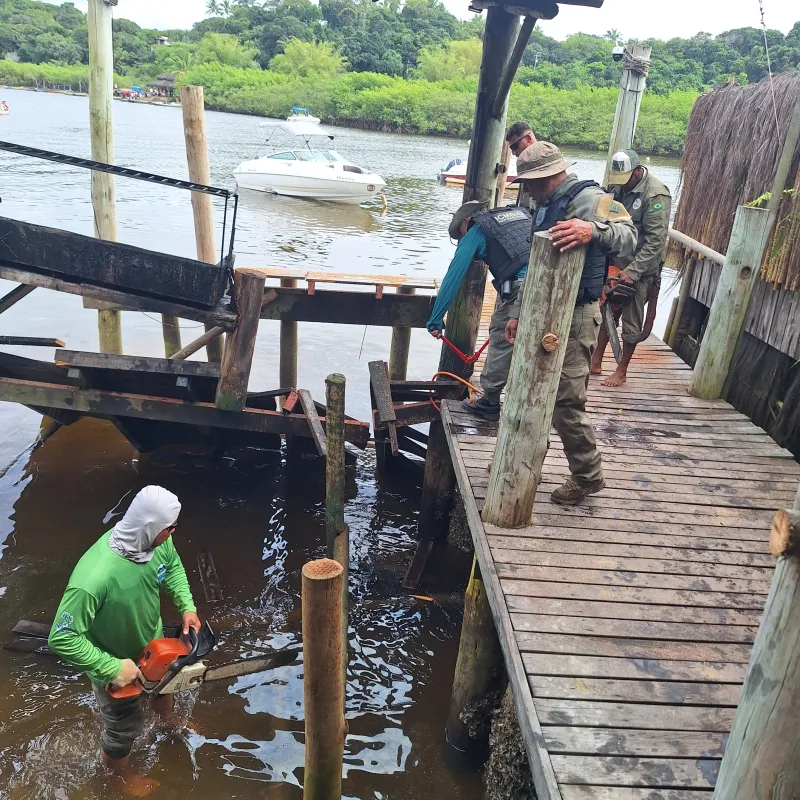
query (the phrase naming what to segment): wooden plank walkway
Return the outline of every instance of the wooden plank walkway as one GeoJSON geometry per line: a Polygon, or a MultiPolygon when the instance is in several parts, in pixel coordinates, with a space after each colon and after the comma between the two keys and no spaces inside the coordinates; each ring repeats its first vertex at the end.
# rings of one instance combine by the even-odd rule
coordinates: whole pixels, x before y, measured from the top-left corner
{"type": "Polygon", "coordinates": [[[479,562],[499,634],[532,769],[556,776],[551,798],[558,800],[710,800],[774,568],[767,541],[774,510],[791,505],[800,480],[800,465],[761,430],[723,401],[697,401],[686,393],[690,371],[662,342],[653,337],[638,347],[626,386],[604,390],[593,377],[589,389],[589,408],[603,455],[607,488],[578,507],[566,508],[551,504],[548,495],[569,473],[557,435],[553,432],[530,527],[509,531],[483,524],[480,516],[496,439],[496,424],[477,422],[453,401],[442,402],[443,419],[479,562]]]}

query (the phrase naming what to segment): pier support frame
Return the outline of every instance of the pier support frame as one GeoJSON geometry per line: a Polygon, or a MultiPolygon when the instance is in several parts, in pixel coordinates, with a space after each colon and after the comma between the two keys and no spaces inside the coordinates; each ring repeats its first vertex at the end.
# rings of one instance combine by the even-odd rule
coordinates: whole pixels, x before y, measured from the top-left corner
{"type": "MultiPolygon", "coordinates": [[[[202,86],[183,86],[180,91],[189,175],[189,179],[193,182],[205,185],[211,184],[204,111],[204,94],[202,86]]],[[[191,199],[195,230],[197,256],[198,260],[214,264],[220,259],[215,246],[212,200],[209,195],[192,192],[191,199]]],[[[206,352],[209,361],[220,362],[223,356],[223,340],[219,336],[206,343],[206,352]]],[[[206,326],[207,331],[214,326],[206,326]]]]}
{"type": "MultiPolygon", "coordinates": [[[[89,100],[91,155],[93,160],[110,164],[114,164],[113,131],[113,56],[112,7],[101,0],[88,0],[89,91],[89,100]]],[[[106,173],[93,171],[91,177],[91,192],[94,217],[94,232],[96,237],[110,241],[117,241],[117,229],[114,176],[106,173]]],[[[98,329],[100,352],[122,355],[121,311],[109,305],[98,310],[98,329]]]]}
{"type": "MultiPolygon", "coordinates": [[[[389,363],[389,380],[406,380],[411,336],[411,327],[393,327],[392,334],[389,363]]],[[[401,286],[397,290],[398,294],[411,295],[416,294],[416,288],[401,286]]]]}
{"type": "MultiPolygon", "coordinates": [[[[505,72],[520,29],[520,18],[499,6],[491,6],[487,13],[472,139],[468,160],[463,202],[479,199],[491,201],[495,194],[497,182],[497,166],[500,160],[505,137],[507,98],[499,98],[505,72]]],[[[420,538],[443,540],[447,535],[449,511],[455,485],[455,478],[441,421],[433,421],[430,426],[419,525],[420,538]]],[[[471,353],[475,350],[486,278],[486,266],[476,260],[471,265],[456,297],[447,314],[447,336],[462,352],[471,353]]],[[[469,377],[466,366],[447,346],[443,345],[438,370],[451,372],[463,377],[469,377]]]]}
{"type": "MultiPolygon", "coordinates": [[[[279,387],[297,388],[298,327],[298,322],[281,319],[280,324],[280,335],[279,346],[280,350],[279,361],[279,387]]],[[[296,288],[297,284],[296,278],[281,278],[280,283],[281,288],[296,288]]]]}
{"type": "Polygon", "coordinates": [[[800,786],[800,739],[797,728],[800,711],[800,490],[791,511],[778,511],[772,526],[771,549],[778,562],[762,619],[754,645],[740,701],[715,788],[714,800],[775,800],[780,797],[794,797],[800,786]]]}

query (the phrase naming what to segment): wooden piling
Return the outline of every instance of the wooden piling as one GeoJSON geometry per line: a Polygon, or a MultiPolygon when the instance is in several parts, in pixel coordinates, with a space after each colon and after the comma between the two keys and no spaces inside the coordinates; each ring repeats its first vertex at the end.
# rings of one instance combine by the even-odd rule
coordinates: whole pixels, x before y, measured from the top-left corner
{"type": "Polygon", "coordinates": [[[585,247],[578,248],[562,253],[553,247],[547,233],[541,232],[534,235],[505,400],[501,412],[496,450],[490,473],[486,499],[482,514],[484,522],[507,528],[520,527],[529,524],[536,490],[547,450],[552,417],[585,255],[585,247]]]}
{"type": "MultiPolygon", "coordinates": [[[[393,327],[392,334],[389,363],[389,380],[406,380],[411,336],[411,327],[393,327]]],[[[397,290],[397,294],[412,295],[416,294],[416,289],[412,287],[400,286],[397,290]]]]}
{"type": "Polygon", "coordinates": [[[800,783],[800,737],[798,733],[798,717],[800,713],[800,491],[792,510],[777,512],[772,528],[771,549],[778,562],[762,619],[754,644],[739,704],[717,780],[714,800],[773,800],[796,797],[800,783]]]}
{"type": "MultiPolygon", "coordinates": [[[[89,91],[90,134],[92,160],[114,164],[113,137],[113,58],[112,7],[101,0],[88,0],[89,91]]],[[[117,231],[114,176],[106,173],[91,171],[91,189],[95,236],[110,241],[116,241],[117,231]]],[[[98,310],[98,329],[100,352],[122,355],[121,311],[110,307],[98,310]]]]}
{"type": "Polygon", "coordinates": [[[172,358],[181,351],[182,347],[181,342],[181,335],[178,317],[167,315],[162,315],[162,333],[166,358],[172,358]]]}
{"type": "MultiPolygon", "coordinates": [[[[189,175],[191,181],[206,185],[211,185],[205,122],[203,86],[183,86],[180,91],[189,175]]],[[[198,260],[213,264],[218,262],[219,258],[215,245],[212,201],[209,195],[191,192],[191,200],[194,220],[197,256],[198,260]]],[[[206,348],[208,360],[214,362],[221,362],[223,355],[223,340],[217,337],[207,343],[206,348]]],[[[207,331],[214,326],[206,326],[207,331]]]]}
{"type": "Polygon", "coordinates": [[[340,800],[345,729],[344,707],[345,685],[341,665],[342,586],[344,579],[342,565],[330,559],[323,559],[306,563],[302,569],[302,622],[304,670],[305,739],[305,767],[303,796],[305,800],[340,800]]]}
{"type": "Polygon", "coordinates": [[[327,446],[326,469],[326,535],[328,556],[341,565],[343,571],[342,594],[342,653],[343,673],[346,677],[348,654],[349,599],[348,594],[349,559],[349,532],[344,520],[345,481],[344,431],[345,397],[346,381],[344,375],[333,373],[326,378],[326,430],[327,446]]]}
{"type": "Polygon", "coordinates": [[[243,268],[235,271],[234,277],[233,298],[237,315],[237,326],[226,337],[215,401],[218,408],[233,411],[241,411],[246,405],[247,389],[258,329],[265,282],[265,276],[260,270],[243,268]]]}
{"type": "MultiPolygon", "coordinates": [[[[496,187],[497,176],[496,167],[501,155],[505,134],[507,99],[498,97],[503,81],[503,76],[520,29],[520,18],[499,6],[491,6],[487,13],[477,99],[462,202],[478,199],[491,201],[496,187]]],[[[444,432],[440,421],[433,421],[430,426],[418,528],[421,539],[446,538],[455,479],[444,432]]],[[[463,352],[471,354],[475,350],[486,279],[486,267],[479,261],[474,261],[470,266],[460,289],[447,314],[446,331],[448,339],[463,352]]],[[[468,368],[447,346],[443,345],[438,369],[465,377],[468,368]]]]}
{"type": "Polygon", "coordinates": [[[743,325],[752,290],[759,279],[761,266],[769,241],[776,212],[774,210],[740,206],[737,210],[727,251],[689,387],[689,393],[693,396],[708,400],[718,399],[722,393],[732,359],[743,325]]]}
{"type": "MultiPolygon", "coordinates": [[[[296,388],[297,384],[298,322],[281,319],[280,324],[280,350],[279,373],[279,386],[284,387],[296,388]]],[[[280,278],[280,288],[296,288],[297,282],[295,278],[280,278]]]]}
{"type": "Polygon", "coordinates": [[[487,745],[489,730],[488,724],[493,704],[486,702],[487,698],[498,686],[503,670],[502,654],[486,592],[477,562],[473,560],[472,572],[465,596],[465,605],[446,731],[446,742],[461,753],[468,753],[472,750],[487,745]]]}
{"type": "Polygon", "coordinates": [[[501,206],[504,200],[507,182],[511,153],[508,143],[504,138],[497,174],[495,193],[491,205],[495,207],[501,206]]]}
{"type": "Polygon", "coordinates": [[[625,48],[627,54],[620,81],[620,92],[616,109],[603,182],[603,186],[608,186],[612,157],[618,151],[631,148],[636,128],[641,101],[646,87],[646,77],[649,67],[652,47],[630,43],[625,48]]]}

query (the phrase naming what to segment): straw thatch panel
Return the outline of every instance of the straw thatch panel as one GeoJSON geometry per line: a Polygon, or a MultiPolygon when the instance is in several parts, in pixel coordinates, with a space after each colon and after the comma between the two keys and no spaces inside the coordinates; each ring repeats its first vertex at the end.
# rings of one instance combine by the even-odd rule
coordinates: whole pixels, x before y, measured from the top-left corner
{"type": "MultiPolygon", "coordinates": [[[[791,117],[800,91],[800,73],[793,72],[776,75],[771,86],[769,79],[746,86],[730,83],[706,93],[697,100],[690,118],[682,162],[682,188],[674,227],[707,246],[724,253],[727,247],[737,206],[753,202],[770,190],[791,117]],[[776,131],[775,106],[778,123],[776,131]]],[[[800,290],[800,193],[785,195],[779,214],[779,222],[762,271],[762,277],[791,291],[800,290]]],[[[796,149],[787,187],[800,188],[800,143],[796,149]]],[[[684,255],[681,247],[672,242],[669,259],[679,265],[684,255]]]]}

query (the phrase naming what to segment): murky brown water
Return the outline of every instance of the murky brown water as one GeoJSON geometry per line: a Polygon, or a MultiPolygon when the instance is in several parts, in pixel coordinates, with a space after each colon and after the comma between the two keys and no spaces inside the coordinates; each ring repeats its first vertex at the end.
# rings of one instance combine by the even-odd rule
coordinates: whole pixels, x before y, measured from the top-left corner
{"type": "MultiPolygon", "coordinates": [[[[299,569],[324,551],[324,475],[318,459],[280,452],[247,454],[215,463],[177,454],[142,459],[110,426],[89,420],[61,430],[41,448],[31,451],[41,418],[19,406],[0,403],[0,639],[22,618],[49,620],[73,566],[85,549],[118,518],[132,495],[144,484],[157,482],[176,492],[184,503],[178,544],[201,615],[210,617],[222,640],[216,660],[226,660],[299,640],[299,569]],[[197,548],[213,552],[226,600],[212,608],[203,602],[195,561],[197,548]]],[[[370,450],[348,472],[346,517],[351,529],[351,658],[348,680],[345,796],[357,798],[483,797],[479,775],[451,773],[442,760],[442,742],[460,621],[460,598],[468,564],[451,552],[440,553],[425,576],[432,603],[409,598],[399,584],[414,547],[419,488],[414,479],[378,478],[370,450]]],[[[453,251],[444,231],[461,193],[435,184],[436,171],[455,155],[466,155],[464,142],[344,130],[336,140],[339,151],[387,178],[388,212],[245,194],[240,207],[236,263],[370,273],[443,275],[453,251]]],[[[205,688],[184,703],[197,730],[159,731],[150,726],[134,752],[137,766],[162,783],[153,798],[296,798],[302,794],[302,666],[296,665],[205,688]]],[[[98,722],[87,683],[50,658],[0,653],[0,795],[18,798],[103,798],[117,795],[97,766],[98,722]]],[[[90,234],[89,173],[0,154],[0,214],[90,234]]],[[[299,382],[322,400],[326,373],[342,371],[348,378],[348,413],[368,420],[367,361],[388,356],[389,330],[306,324],[300,326],[299,382]]],[[[119,240],[192,256],[194,244],[188,195],[120,179],[118,186],[119,240]]],[[[0,139],[89,156],[86,99],[3,90],[13,114],[0,119],[0,139]]],[[[115,103],[117,163],[185,178],[180,110],[115,103]]],[[[80,298],[39,290],[0,317],[2,333],[60,337],[73,349],[96,350],[95,312],[83,311],[80,298]]],[[[213,181],[227,186],[234,166],[254,152],[259,137],[254,119],[210,112],[208,119],[213,181]]],[[[160,321],[148,315],[123,313],[125,352],[154,356],[162,353],[160,321]]],[[[277,386],[277,324],[261,323],[251,386],[254,391],[277,386]]],[[[436,369],[439,347],[422,331],[413,332],[409,378],[428,378],[436,369]]],[[[580,154],[578,170],[588,177],[602,177],[601,159],[580,154]]],[[[673,187],[678,174],[671,163],[653,168],[673,187]]],[[[53,351],[12,349],[19,354],[51,360],[53,351]]],[[[194,323],[184,324],[184,342],[195,337],[194,323]]]]}

